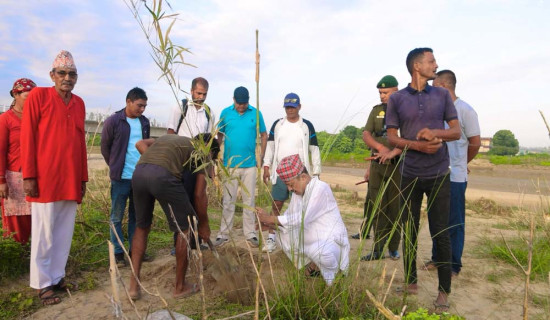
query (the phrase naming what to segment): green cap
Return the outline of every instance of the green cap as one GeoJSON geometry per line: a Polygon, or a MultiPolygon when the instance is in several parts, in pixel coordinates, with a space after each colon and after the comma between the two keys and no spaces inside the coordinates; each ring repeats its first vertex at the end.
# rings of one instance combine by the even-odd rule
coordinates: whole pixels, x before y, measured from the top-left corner
{"type": "Polygon", "coordinates": [[[396,87],[398,86],[398,82],[394,76],[390,75],[386,75],[378,82],[377,87],[378,88],[389,88],[396,87]]]}

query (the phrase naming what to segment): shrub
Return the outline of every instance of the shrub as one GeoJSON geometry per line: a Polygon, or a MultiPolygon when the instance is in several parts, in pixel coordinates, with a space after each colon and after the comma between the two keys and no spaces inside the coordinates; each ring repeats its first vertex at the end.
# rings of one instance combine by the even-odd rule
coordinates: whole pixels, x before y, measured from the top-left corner
{"type": "Polygon", "coordinates": [[[14,279],[28,272],[29,271],[28,248],[22,245],[11,238],[4,238],[0,237],[0,279],[14,279]]]}

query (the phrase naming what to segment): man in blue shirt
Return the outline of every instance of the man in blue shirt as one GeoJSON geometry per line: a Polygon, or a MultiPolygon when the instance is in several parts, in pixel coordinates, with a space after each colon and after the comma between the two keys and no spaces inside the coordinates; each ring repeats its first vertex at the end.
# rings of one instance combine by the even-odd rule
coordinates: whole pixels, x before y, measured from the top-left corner
{"type": "MultiPolygon", "coordinates": [[[[128,92],[126,99],[126,107],[118,111],[105,120],[103,127],[101,141],[101,152],[110,169],[111,189],[111,199],[112,203],[110,221],[112,225],[110,229],[110,241],[114,244],[116,261],[119,267],[126,266],[123,250],[117,239],[116,235],[124,243],[124,235],[122,229],[122,225],[126,204],[129,198],[128,213],[128,238],[130,254],[132,247],[132,238],[136,227],[135,212],[131,182],[133,173],[140,156],[135,144],[140,140],[150,138],[150,124],[148,119],[142,115],[147,105],[147,96],[143,89],[136,87],[128,92]]],[[[146,262],[150,257],[144,256],[146,262]]]]}
{"type": "Polygon", "coordinates": [[[418,291],[416,263],[418,233],[421,207],[423,197],[426,193],[428,200],[428,217],[430,233],[438,248],[437,265],[438,265],[439,293],[434,303],[437,312],[449,310],[448,298],[451,288],[451,251],[448,227],[450,199],[449,158],[445,141],[460,139],[460,130],[455,107],[448,90],[428,85],[426,81],[435,79],[438,66],[431,48],[416,48],[409,53],[406,60],[408,70],[412,77],[411,83],[405,88],[392,94],[388,103],[386,118],[388,141],[393,145],[403,150],[401,191],[404,198],[403,205],[403,237],[405,276],[405,291],[414,294],[418,291]],[[398,128],[402,136],[397,136],[398,128]],[[445,128],[445,121],[450,128],[445,128]]]}
{"type": "Polygon", "coordinates": [[[255,205],[255,190],[257,173],[256,146],[256,139],[259,133],[261,140],[260,159],[263,159],[267,142],[267,134],[263,117],[260,111],[249,105],[249,91],[244,87],[237,87],[234,92],[234,104],[224,109],[220,115],[219,132],[223,133],[224,153],[224,166],[229,169],[230,177],[223,177],[223,210],[220,230],[215,242],[215,246],[221,246],[229,240],[229,234],[232,228],[239,180],[242,186],[241,191],[243,202],[243,234],[251,246],[258,247],[259,243],[256,231],[256,219],[254,211],[255,205]]]}

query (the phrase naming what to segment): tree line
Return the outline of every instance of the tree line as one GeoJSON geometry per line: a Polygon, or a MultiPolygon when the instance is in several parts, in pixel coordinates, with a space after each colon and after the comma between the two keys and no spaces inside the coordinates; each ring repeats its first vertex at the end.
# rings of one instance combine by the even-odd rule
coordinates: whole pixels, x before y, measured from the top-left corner
{"type": "MultiPolygon", "coordinates": [[[[342,153],[363,153],[368,149],[362,138],[362,128],[358,128],[352,125],[348,125],[338,133],[334,134],[328,133],[324,131],[317,132],[317,136],[319,147],[325,153],[333,152],[334,151],[342,153]]],[[[492,155],[516,155],[519,151],[519,143],[514,134],[509,130],[499,130],[493,135],[492,144],[489,154],[492,155]]]]}

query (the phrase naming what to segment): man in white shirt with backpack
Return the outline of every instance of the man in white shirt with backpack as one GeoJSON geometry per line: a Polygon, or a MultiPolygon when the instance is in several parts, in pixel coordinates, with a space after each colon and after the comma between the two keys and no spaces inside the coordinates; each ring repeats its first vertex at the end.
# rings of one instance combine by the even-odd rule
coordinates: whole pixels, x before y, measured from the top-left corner
{"type": "MultiPolygon", "coordinates": [[[[208,105],[204,103],[208,93],[209,85],[208,81],[200,76],[192,80],[191,95],[191,100],[185,99],[182,100],[182,107],[177,106],[172,109],[167,128],[167,134],[176,134],[183,137],[194,138],[199,134],[210,133],[214,136],[214,130],[216,123],[216,119],[215,115],[208,105]]],[[[188,194],[193,194],[196,180],[196,175],[189,171],[186,171],[183,178],[185,187],[188,194]]],[[[170,253],[175,256],[175,244],[177,233],[174,233],[174,247],[170,253]]],[[[190,241],[192,249],[194,249],[195,241],[190,241]]],[[[207,248],[201,244],[201,245],[201,249],[207,248]]],[[[191,204],[194,206],[193,199],[191,204]]]]}
{"type": "Polygon", "coordinates": [[[182,108],[176,106],[171,112],[169,120],[167,133],[192,138],[202,133],[212,133],[216,120],[215,115],[207,104],[204,103],[207,96],[209,85],[207,80],[201,77],[193,79],[191,90],[191,102],[183,98],[182,108]]]}
{"type": "MultiPolygon", "coordinates": [[[[285,96],[283,105],[286,113],[286,117],[276,120],[273,124],[270,130],[264,160],[264,168],[263,179],[265,183],[272,182],[272,190],[271,195],[273,199],[272,208],[272,215],[280,215],[284,203],[289,197],[289,191],[287,187],[277,174],[275,170],[282,159],[291,155],[298,154],[301,160],[310,174],[314,176],[319,176],[321,172],[321,159],[315,129],[311,122],[302,118],[299,114],[301,107],[300,99],[298,95],[294,93],[290,93],[285,96]]],[[[263,251],[273,252],[276,248],[275,239],[275,230],[269,230],[269,236],[264,246],[263,251]]]]}

